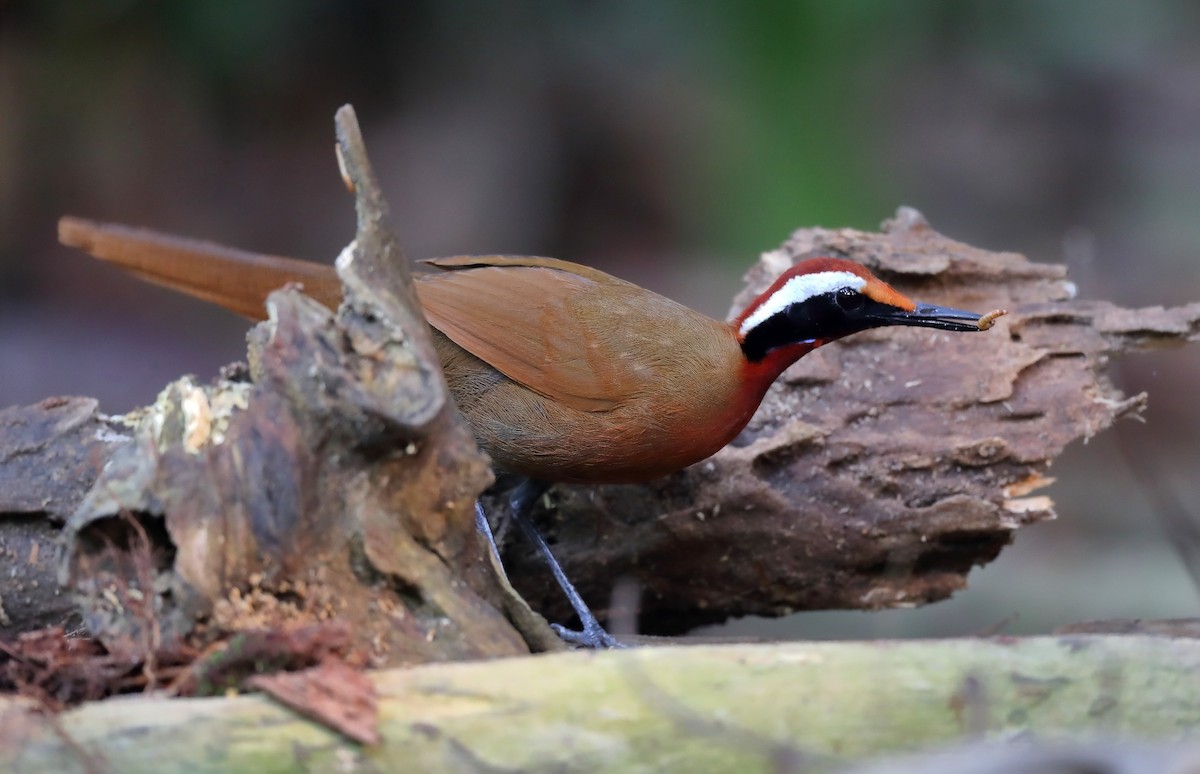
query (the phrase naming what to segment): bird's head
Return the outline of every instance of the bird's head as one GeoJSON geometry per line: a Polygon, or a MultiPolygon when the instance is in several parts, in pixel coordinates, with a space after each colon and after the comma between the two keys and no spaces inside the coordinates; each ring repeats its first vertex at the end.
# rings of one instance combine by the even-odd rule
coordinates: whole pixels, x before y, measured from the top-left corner
{"type": "Polygon", "coordinates": [[[788,348],[791,361],[820,345],[866,329],[893,325],[916,326],[963,332],[987,329],[1000,311],[983,315],[961,310],[914,302],[875,276],[864,267],[851,261],[831,258],[814,258],[800,262],[779,276],[769,288],[744,309],[732,324],[745,356],[750,363],[758,363],[782,348],[788,348]]]}

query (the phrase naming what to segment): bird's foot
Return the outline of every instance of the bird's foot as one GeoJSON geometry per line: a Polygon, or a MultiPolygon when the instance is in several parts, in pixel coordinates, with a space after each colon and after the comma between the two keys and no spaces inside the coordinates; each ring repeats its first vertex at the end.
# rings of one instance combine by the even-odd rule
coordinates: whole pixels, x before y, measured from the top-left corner
{"type": "MultiPolygon", "coordinates": [[[[547,486],[544,482],[528,479],[512,493],[510,500],[512,519],[538,550],[581,622],[581,630],[575,631],[553,623],[552,628],[561,639],[569,644],[592,649],[612,649],[628,647],[609,634],[599,623],[568,577],[530,516],[531,507],[547,486]]],[[[477,522],[487,525],[481,508],[477,507],[477,522]]]]}
{"type": "Polygon", "coordinates": [[[585,626],[579,631],[569,629],[559,624],[551,624],[551,627],[564,642],[582,648],[598,650],[629,648],[628,645],[619,641],[593,620],[591,626],[585,626]]]}

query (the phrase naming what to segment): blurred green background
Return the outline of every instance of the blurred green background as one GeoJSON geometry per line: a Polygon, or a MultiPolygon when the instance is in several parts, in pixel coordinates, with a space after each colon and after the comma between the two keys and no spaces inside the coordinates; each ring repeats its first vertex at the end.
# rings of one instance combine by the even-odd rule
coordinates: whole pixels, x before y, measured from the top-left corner
{"type": "MultiPolygon", "coordinates": [[[[354,2],[350,0],[0,1],[0,407],[60,394],[93,394],[114,414],[148,401],[165,382],[187,371],[206,377],[242,354],[245,321],[132,280],[55,244],[55,220],[64,213],[150,226],[268,252],[330,261],[353,234],[353,214],[333,161],[332,114],[344,102],[354,103],[410,256],[498,252],[552,255],[602,267],[719,316],[725,313],[744,269],[800,226],[874,228],[900,204],[916,205],[939,231],[969,243],[1068,264],[1083,296],[1133,305],[1183,304],[1200,296],[1200,5],[1180,2],[836,2],[354,2]]],[[[806,614],[775,622],[739,621],[731,631],[802,637],[969,634],[1000,626],[1007,632],[1045,631],[1057,624],[1095,617],[1193,615],[1200,600],[1183,558],[1197,544],[1167,532],[1164,516],[1200,513],[1198,466],[1200,352],[1193,348],[1131,358],[1113,371],[1126,390],[1152,393],[1148,419],[1069,451],[1053,471],[1061,520],[1029,528],[956,599],[918,611],[806,614]]]]}

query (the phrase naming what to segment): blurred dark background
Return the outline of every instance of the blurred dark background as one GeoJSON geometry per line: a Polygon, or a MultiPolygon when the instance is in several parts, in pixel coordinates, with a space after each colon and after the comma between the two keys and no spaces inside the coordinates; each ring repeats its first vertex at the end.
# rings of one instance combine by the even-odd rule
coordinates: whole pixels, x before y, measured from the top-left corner
{"type": "MultiPolygon", "coordinates": [[[[1105,0],[986,3],[868,0],[853,2],[536,2],[289,0],[88,0],[0,1],[0,407],[61,394],[92,394],[110,414],[148,402],[167,381],[189,371],[205,378],[242,355],[246,321],[142,284],[55,244],[55,219],[65,213],[148,226],[262,251],[330,261],[353,234],[353,213],[333,160],[332,115],[340,104],[352,102],[411,256],[488,252],[544,254],[597,265],[721,317],[746,267],[799,226],[874,228],[901,203],[919,207],[938,230],[969,243],[1068,264],[1083,296],[1133,305],[1174,305],[1200,300],[1200,4],[1105,0]]],[[[1198,470],[1200,347],[1133,357],[1113,370],[1125,389],[1152,394],[1148,419],[1069,451],[1053,471],[1060,521],[1028,529],[956,599],[918,611],[804,614],[780,622],[736,622],[731,631],[802,637],[968,634],[998,626],[1016,634],[1095,617],[1194,615],[1200,598],[1163,517],[1200,513],[1198,470]]]]}

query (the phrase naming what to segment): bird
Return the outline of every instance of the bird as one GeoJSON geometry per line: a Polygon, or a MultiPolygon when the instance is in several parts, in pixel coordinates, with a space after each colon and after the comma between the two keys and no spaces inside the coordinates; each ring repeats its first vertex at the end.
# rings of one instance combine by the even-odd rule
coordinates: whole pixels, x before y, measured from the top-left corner
{"type": "MultiPolygon", "coordinates": [[[[497,471],[524,477],[510,498],[513,519],[546,558],[583,624],[579,633],[555,627],[567,641],[598,648],[621,645],[603,630],[557,563],[527,512],[549,484],[623,484],[649,482],[706,459],[733,440],[747,425],[773,382],[792,364],[815,349],[852,334],[883,326],[913,326],[959,332],[987,330],[1003,310],[983,314],[913,301],[854,261],[827,255],[805,259],[788,268],[730,321],[714,319],[654,292],[591,267],[546,257],[487,255],[427,259],[427,272],[414,275],[416,289],[452,398],[497,471]]],[[[143,279],[204,299],[252,319],[265,319],[266,295],[288,283],[301,283],[305,293],[333,309],[340,303],[342,288],[332,266],[242,251],[152,231],[64,216],[59,223],[59,241],[117,265],[143,279]]],[[[481,532],[488,523],[477,504],[481,532]]]]}

